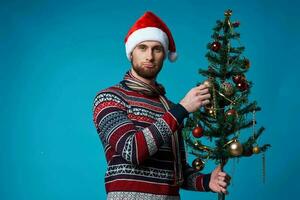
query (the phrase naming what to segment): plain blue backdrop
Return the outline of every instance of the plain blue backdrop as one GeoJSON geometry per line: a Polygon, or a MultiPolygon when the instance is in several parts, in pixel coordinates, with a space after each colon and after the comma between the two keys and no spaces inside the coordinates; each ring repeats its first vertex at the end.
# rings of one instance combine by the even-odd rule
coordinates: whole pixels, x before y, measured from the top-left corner
{"type": "MultiPolygon", "coordinates": [[[[266,130],[259,140],[260,144],[271,143],[272,147],[266,154],[266,183],[262,184],[262,159],[260,155],[229,162],[225,169],[233,176],[233,183],[229,189],[230,193],[227,200],[274,199],[296,199],[299,189],[299,126],[300,103],[299,98],[299,16],[299,1],[275,0],[255,0],[249,1],[217,0],[205,1],[197,0],[177,1],[139,0],[133,1],[51,0],[0,0],[0,107],[0,149],[1,160],[0,171],[0,200],[44,200],[83,199],[96,200],[105,198],[104,179],[106,164],[101,144],[92,121],[92,107],[93,99],[97,92],[120,81],[130,64],[125,57],[124,38],[130,26],[147,10],[151,10],[161,17],[171,29],[176,42],[179,59],[174,64],[166,61],[158,80],[165,85],[168,97],[175,102],[179,101],[192,86],[205,79],[197,74],[198,69],[207,67],[208,63],[204,56],[206,52],[206,44],[211,41],[212,29],[217,19],[223,19],[223,12],[230,7],[233,11],[232,21],[239,20],[241,24],[237,31],[241,33],[240,41],[246,48],[244,55],[250,59],[252,65],[246,77],[254,83],[251,95],[251,100],[257,100],[262,109],[257,115],[258,126],[265,126],[266,130]]],[[[181,190],[182,199],[217,199],[216,194],[186,191],[181,190]]],[[[209,173],[215,165],[210,161],[203,172],[209,173]]],[[[241,134],[250,135],[249,130],[241,134]]]]}

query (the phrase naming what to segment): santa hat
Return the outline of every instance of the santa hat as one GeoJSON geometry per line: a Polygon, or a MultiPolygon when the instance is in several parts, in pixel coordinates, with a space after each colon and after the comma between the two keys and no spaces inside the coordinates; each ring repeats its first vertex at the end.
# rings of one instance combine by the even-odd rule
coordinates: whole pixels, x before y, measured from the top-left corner
{"type": "Polygon", "coordinates": [[[175,61],[177,57],[176,49],[174,40],[170,31],[166,24],[157,16],[153,13],[148,11],[143,16],[138,19],[130,29],[127,34],[125,40],[125,45],[127,58],[131,61],[131,54],[136,45],[144,41],[150,40],[157,41],[161,43],[164,49],[165,54],[166,54],[171,62],[175,61]]]}

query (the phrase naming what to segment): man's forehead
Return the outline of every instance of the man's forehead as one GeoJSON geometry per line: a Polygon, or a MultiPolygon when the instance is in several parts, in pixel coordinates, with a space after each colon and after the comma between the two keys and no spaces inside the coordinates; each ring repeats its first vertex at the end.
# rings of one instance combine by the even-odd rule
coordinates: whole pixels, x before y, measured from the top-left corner
{"type": "Polygon", "coordinates": [[[141,42],[137,45],[141,45],[154,46],[162,46],[162,45],[159,41],[149,40],[148,40],[146,41],[141,42]]]}

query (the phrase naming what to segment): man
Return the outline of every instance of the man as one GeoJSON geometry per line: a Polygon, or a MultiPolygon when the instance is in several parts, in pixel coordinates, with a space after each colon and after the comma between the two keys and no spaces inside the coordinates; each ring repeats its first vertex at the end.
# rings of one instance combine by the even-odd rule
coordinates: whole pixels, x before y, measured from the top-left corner
{"type": "Polygon", "coordinates": [[[104,148],[108,166],[105,178],[105,183],[107,194],[107,199],[152,199],[179,199],[179,188],[200,191],[209,191],[227,193],[227,187],[231,178],[218,167],[210,174],[201,174],[188,165],[186,161],[183,141],[181,133],[183,119],[209,102],[210,95],[207,86],[201,85],[190,90],[178,104],[171,103],[165,96],[164,88],[156,82],[157,75],[162,68],[164,60],[167,56],[171,62],[176,60],[176,50],[174,41],[170,31],[164,22],[151,12],[146,12],[130,29],[125,39],[126,54],[131,63],[131,68],[125,75],[123,80],[118,84],[98,93],[94,101],[94,122],[104,148]]]}

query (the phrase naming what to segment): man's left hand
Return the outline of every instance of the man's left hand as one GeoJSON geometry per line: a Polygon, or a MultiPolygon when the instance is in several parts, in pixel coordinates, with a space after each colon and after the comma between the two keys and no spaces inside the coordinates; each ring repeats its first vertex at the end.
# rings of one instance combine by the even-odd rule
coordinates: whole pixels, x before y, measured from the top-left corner
{"type": "Polygon", "coordinates": [[[231,177],[224,172],[221,171],[221,166],[219,166],[215,168],[215,169],[211,174],[210,182],[209,183],[209,187],[212,191],[220,193],[221,192],[225,194],[228,194],[227,187],[230,183],[230,181],[231,177]]]}

